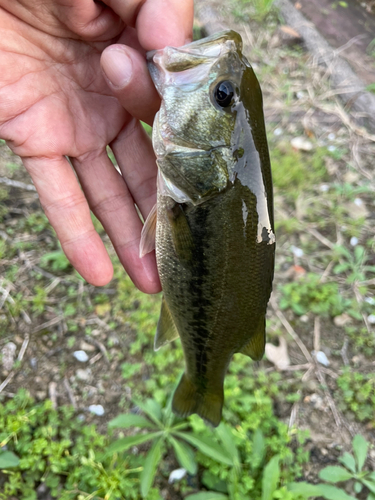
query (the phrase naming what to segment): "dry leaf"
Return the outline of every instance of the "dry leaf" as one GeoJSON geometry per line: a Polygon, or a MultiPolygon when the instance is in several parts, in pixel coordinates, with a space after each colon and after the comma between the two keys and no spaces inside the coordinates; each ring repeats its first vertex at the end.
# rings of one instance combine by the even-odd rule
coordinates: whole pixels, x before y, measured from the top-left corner
{"type": "Polygon", "coordinates": [[[277,369],[281,370],[285,370],[290,364],[290,360],[288,354],[287,343],[284,337],[279,337],[279,347],[269,343],[266,343],[265,350],[265,354],[268,360],[275,365],[277,369]]]}
{"type": "Polygon", "coordinates": [[[292,37],[295,38],[301,38],[300,34],[295,30],[289,26],[285,25],[284,25],[280,27],[280,30],[287,35],[292,37]]]}

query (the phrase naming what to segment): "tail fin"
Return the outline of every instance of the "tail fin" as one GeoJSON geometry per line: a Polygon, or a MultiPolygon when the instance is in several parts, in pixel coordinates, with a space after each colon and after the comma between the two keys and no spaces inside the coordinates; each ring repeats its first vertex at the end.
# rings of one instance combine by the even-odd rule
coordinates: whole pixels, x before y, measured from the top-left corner
{"type": "Polygon", "coordinates": [[[223,402],[223,389],[221,392],[211,393],[208,392],[203,394],[199,393],[195,384],[184,374],[183,375],[173,397],[172,406],[174,413],[183,418],[195,413],[210,423],[215,427],[219,425],[221,419],[223,402]]]}

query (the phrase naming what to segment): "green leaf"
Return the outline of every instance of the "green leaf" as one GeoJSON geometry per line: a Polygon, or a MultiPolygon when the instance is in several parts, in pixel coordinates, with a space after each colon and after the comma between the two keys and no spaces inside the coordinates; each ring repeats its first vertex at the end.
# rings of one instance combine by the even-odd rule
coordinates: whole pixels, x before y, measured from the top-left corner
{"type": "Polygon", "coordinates": [[[375,482],[367,480],[368,479],[361,479],[362,483],[373,493],[375,494],[375,482]]]}
{"type": "Polygon", "coordinates": [[[147,441],[152,440],[163,433],[159,431],[151,433],[143,434],[139,434],[132,436],[128,436],[117,440],[109,445],[106,455],[111,454],[117,452],[121,452],[125,451],[131,447],[141,444],[147,441]]]}
{"type": "Polygon", "coordinates": [[[344,468],[339,466],[328,466],[321,470],[318,475],[320,479],[330,482],[335,483],[343,481],[347,481],[354,476],[344,468]]]}
{"type": "Polygon", "coordinates": [[[345,452],[338,460],[346,467],[352,472],[355,474],[356,472],[356,466],[354,456],[347,452],[345,452]]]}
{"type": "Polygon", "coordinates": [[[214,492],[198,492],[200,493],[193,494],[186,497],[185,500],[228,500],[228,496],[220,493],[214,492]]]}
{"type": "Polygon", "coordinates": [[[6,469],[18,466],[20,461],[19,460],[19,459],[14,453],[10,451],[6,451],[2,452],[0,450],[0,469],[6,469]]]}
{"type": "Polygon", "coordinates": [[[258,428],[254,434],[253,442],[252,459],[252,467],[255,469],[259,467],[263,461],[265,456],[266,450],[266,443],[262,431],[258,428]]]}
{"type": "Polygon", "coordinates": [[[352,445],[357,464],[357,469],[359,473],[362,469],[366,459],[369,444],[363,436],[359,434],[357,434],[353,439],[352,445]]]}
{"type": "Polygon", "coordinates": [[[170,436],[169,439],[173,447],[178,461],[181,466],[189,472],[189,474],[195,475],[197,472],[197,465],[194,452],[187,443],[182,442],[177,440],[170,436]]]}
{"type": "Polygon", "coordinates": [[[132,414],[123,414],[119,415],[113,419],[108,423],[108,428],[127,428],[131,427],[150,428],[154,428],[155,426],[154,424],[144,417],[140,415],[132,414]]]}
{"type": "Polygon", "coordinates": [[[224,447],[230,456],[232,457],[233,463],[239,464],[240,460],[239,453],[232,434],[228,426],[222,422],[216,429],[216,433],[222,442],[224,447]]]}
{"type": "Polygon", "coordinates": [[[280,477],[280,468],[279,463],[280,457],[277,455],[271,459],[265,467],[263,472],[262,485],[262,495],[261,500],[271,500],[274,492],[277,488],[280,477]]]}
{"type": "Polygon", "coordinates": [[[354,488],[355,493],[359,494],[362,490],[363,488],[363,484],[358,481],[357,480],[354,484],[353,490],[354,488]]]}
{"type": "Polygon", "coordinates": [[[324,497],[325,499],[330,500],[357,500],[353,496],[346,494],[344,490],[341,489],[331,485],[320,484],[318,487],[320,492],[319,495],[324,497]]]}
{"type": "Polygon", "coordinates": [[[292,482],[287,485],[287,489],[290,491],[294,492],[303,496],[306,498],[313,496],[315,497],[320,496],[320,490],[318,485],[314,485],[306,482],[292,482]]]}
{"type": "Polygon", "coordinates": [[[140,484],[141,494],[143,498],[146,498],[151,487],[153,483],[158,464],[160,463],[162,456],[162,447],[163,439],[161,438],[154,442],[154,443],[147,455],[144,465],[143,470],[140,476],[140,484]]]}
{"type": "Polygon", "coordinates": [[[183,432],[174,433],[180,437],[180,438],[185,440],[194,446],[200,451],[209,457],[213,459],[226,465],[233,466],[233,462],[231,457],[226,454],[222,448],[213,440],[209,438],[203,437],[196,437],[192,435],[183,432]]]}
{"type": "Polygon", "coordinates": [[[367,500],[375,500],[375,494],[374,494],[370,492],[367,498],[367,500]]]}
{"type": "Polygon", "coordinates": [[[375,482],[375,472],[371,472],[367,477],[367,479],[369,479],[375,482]]]}
{"type": "Polygon", "coordinates": [[[144,402],[135,401],[135,403],[142,411],[148,415],[150,419],[154,421],[160,428],[164,427],[162,423],[162,413],[160,405],[156,400],[150,399],[148,399],[144,402]]]}

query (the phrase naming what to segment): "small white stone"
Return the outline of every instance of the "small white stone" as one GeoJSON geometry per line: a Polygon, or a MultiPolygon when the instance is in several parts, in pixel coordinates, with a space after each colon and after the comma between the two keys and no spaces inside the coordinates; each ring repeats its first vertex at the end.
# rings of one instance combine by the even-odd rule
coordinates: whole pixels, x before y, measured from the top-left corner
{"type": "Polygon", "coordinates": [[[291,248],[292,253],[297,257],[302,257],[304,254],[303,250],[299,248],[294,246],[293,244],[291,247],[291,248]]]}
{"type": "Polygon", "coordinates": [[[375,314],[370,314],[367,319],[368,319],[369,323],[371,324],[375,324],[375,314]]]}
{"type": "Polygon", "coordinates": [[[73,353],[73,355],[78,361],[83,362],[87,362],[89,358],[86,352],[82,350],[78,350],[73,353]]]}
{"type": "Polygon", "coordinates": [[[327,357],[323,351],[319,351],[315,353],[316,360],[321,364],[325,366],[329,366],[330,364],[330,363],[327,357]]]}
{"type": "Polygon", "coordinates": [[[355,198],[354,200],[354,204],[360,207],[361,205],[362,207],[363,203],[362,199],[358,198],[355,198]]]}
{"type": "Polygon", "coordinates": [[[88,369],[77,369],[76,374],[77,379],[81,380],[82,381],[88,381],[91,377],[91,372],[90,368],[86,368],[88,369]]]}
{"type": "Polygon", "coordinates": [[[329,133],[331,134],[328,134],[328,139],[331,141],[335,139],[336,137],[337,136],[333,133],[329,133]]]}
{"type": "Polygon", "coordinates": [[[306,138],[302,136],[297,136],[299,137],[295,137],[291,140],[291,144],[293,148],[304,151],[311,151],[313,148],[313,144],[306,138]]]}
{"type": "Polygon", "coordinates": [[[280,128],[276,128],[274,131],[274,135],[276,136],[280,136],[283,132],[284,131],[280,128]]]}
{"type": "Polygon", "coordinates": [[[350,245],[352,246],[356,246],[358,243],[358,238],[353,236],[350,240],[350,245]]]}
{"type": "Polygon", "coordinates": [[[365,303],[366,302],[371,305],[375,305],[375,299],[372,297],[365,297],[364,301],[365,299],[365,303]]]}
{"type": "Polygon", "coordinates": [[[104,415],[105,411],[102,405],[90,405],[88,408],[89,411],[94,414],[98,416],[100,416],[104,415]]]}
{"type": "Polygon", "coordinates": [[[296,95],[298,99],[301,99],[305,97],[305,93],[302,91],[297,91],[296,95]]]}
{"type": "Polygon", "coordinates": [[[179,481],[184,477],[185,477],[187,471],[183,468],[179,468],[172,471],[169,476],[168,483],[171,484],[177,481],[179,481]]]}
{"type": "Polygon", "coordinates": [[[327,149],[328,149],[328,151],[332,152],[336,151],[337,148],[333,145],[329,145],[327,149]]]}
{"type": "Polygon", "coordinates": [[[329,185],[327,184],[322,184],[320,187],[320,191],[325,192],[327,192],[329,189],[329,185]]]}

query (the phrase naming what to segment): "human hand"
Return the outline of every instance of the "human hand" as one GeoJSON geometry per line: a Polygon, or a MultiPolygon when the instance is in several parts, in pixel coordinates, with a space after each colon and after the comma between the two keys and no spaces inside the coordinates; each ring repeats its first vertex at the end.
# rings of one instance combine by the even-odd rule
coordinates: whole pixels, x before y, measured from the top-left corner
{"type": "Polygon", "coordinates": [[[91,221],[89,206],[100,220],[113,243],[120,260],[137,287],[150,294],[161,290],[153,253],[139,259],[139,242],[142,225],[134,205],[135,201],[145,219],[156,200],[156,164],[151,144],[138,119],[151,124],[159,105],[159,99],[147,70],[144,55],[146,51],[170,45],[178,46],[187,42],[191,34],[193,7],[191,0],[106,0],[107,7],[92,0],[46,0],[29,4],[26,0],[0,0],[0,137],[4,138],[13,151],[21,157],[38,191],[41,203],[70,262],[87,281],[95,285],[105,285],[112,277],[112,265],[104,246],[91,221]],[[111,146],[121,170],[122,177],[114,168],[106,153],[106,145],[111,146]],[[82,187],[82,191],[66,156],[70,159],[82,187]],[[100,71],[100,58],[106,77],[100,71]]]}

